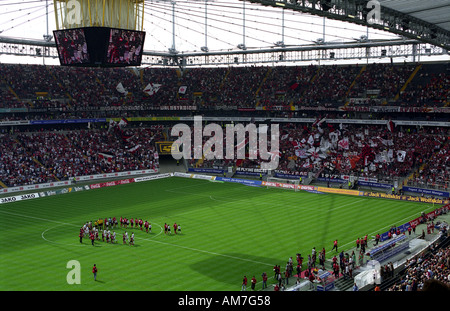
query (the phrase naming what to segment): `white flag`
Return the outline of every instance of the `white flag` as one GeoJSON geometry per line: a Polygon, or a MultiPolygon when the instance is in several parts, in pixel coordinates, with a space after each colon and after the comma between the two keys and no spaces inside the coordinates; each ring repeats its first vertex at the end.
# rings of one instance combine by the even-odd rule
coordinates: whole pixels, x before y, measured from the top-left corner
{"type": "Polygon", "coordinates": [[[397,150],[397,161],[400,162],[404,162],[406,155],[406,151],[399,150],[398,152],[397,150]]]}
{"type": "Polygon", "coordinates": [[[310,165],[310,160],[308,159],[310,158],[306,159],[304,163],[302,165],[303,168],[308,168],[312,165],[310,165]]]}
{"type": "Polygon", "coordinates": [[[128,151],[132,153],[133,153],[141,147],[141,145],[139,144],[135,146],[134,147],[129,149],[128,151]]]}
{"type": "Polygon", "coordinates": [[[121,82],[116,86],[116,90],[121,93],[125,95],[129,94],[128,93],[128,92],[124,87],[121,82]]]}
{"type": "Polygon", "coordinates": [[[310,135],[308,139],[307,143],[312,146],[314,145],[314,139],[313,135],[310,135]]]}

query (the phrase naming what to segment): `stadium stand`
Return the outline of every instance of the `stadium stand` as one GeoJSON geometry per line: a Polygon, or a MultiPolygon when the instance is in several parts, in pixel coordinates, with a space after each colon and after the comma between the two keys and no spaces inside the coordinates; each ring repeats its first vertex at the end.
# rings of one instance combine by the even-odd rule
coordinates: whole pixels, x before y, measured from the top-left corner
{"type": "Polygon", "coordinates": [[[431,64],[409,65],[372,64],[368,65],[331,66],[241,67],[219,68],[191,68],[181,74],[181,70],[173,69],[145,68],[141,70],[97,68],[69,68],[57,66],[23,65],[2,64],[0,70],[3,78],[1,84],[3,105],[42,108],[48,107],[66,109],[88,109],[94,107],[107,107],[121,105],[142,105],[153,108],[164,105],[197,105],[203,108],[225,107],[229,109],[301,105],[314,107],[321,106],[329,107],[342,105],[363,107],[386,104],[400,106],[407,104],[417,106],[446,106],[448,99],[448,90],[445,86],[450,76],[446,66],[431,64]],[[161,85],[151,96],[142,92],[149,83],[161,85]],[[126,90],[126,95],[117,91],[117,86],[120,82],[126,90]],[[186,87],[181,93],[180,86],[186,87]]]}
{"type": "Polygon", "coordinates": [[[158,140],[161,132],[143,128],[143,129],[128,129],[126,140],[107,130],[71,130],[54,132],[40,131],[36,132],[20,133],[16,135],[3,135],[4,149],[1,155],[1,161],[0,180],[7,186],[16,186],[65,180],[78,176],[92,175],[106,173],[158,168],[158,162],[155,158],[155,152],[154,139],[158,140]]]}
{"type": "MultiPolygon", "coordinates": [[[[410,100],[420,98],[420,105],[432,104],[428,108],[448,106],[449,69],[441,64],[379,64],[336,66],[304,66],[205,68],[189,69],[182,73],[176,69],[150,68],[139,69],[75,68],[52,66],[0,64],[1,90],[2,121],[135,117],[149,117],[153,115],[191,115],[195,112],[204,115],[290,117],[307,117],[328,120],[336,118],[387,120],[388,116],[394,120],[449,120],[446,114],[386,110],[385,107],[401,107],[412,104],[410,100]],[[151,92],[142,92],[148,84],[159,85],[151,92]],[[126,91],[119,91],[117,86],[121,83],[126,91]],[[317,110],[326,109],[317,118],[317,110]],[[173,106],[181,109],[173,112],[173,106]]],[[[280,169],[286,172],[318,173],[324,168],[328,174],[353,175],[381,180],[382,175],[407,178],[410,185],[428,185],[447,189],[448,183],[445,164],[448,157],[448,129],[440,127],[397,127],[392,132],[384,125],[331,124],[326,121],[320,127],[306,123],[287,122],[282,126],[280,169]],[[404,157],[397,156],[399,151],[405,153],[404,157]]],[[[25,177],[8,181],[2,176],[2,181],[9,186],[36,181],[36,172],[44,171],[37,180],[55,180],[76,174],[149,167],[152,156],[139,154],[139,159],[116,155],[115,167],[109,166],[85,167],[76,172],[68,168],[65,160],[62,168],[56,164],[57,159],[48,159],[42,154],[53,150],[44,150],[39,145],[66,147],[72,151],[59,153],[83,164],[88,156],[92,160],[101,148],[111,151],[99,142],[108,141],[114,147],[117,143],[106,130],[106,124],[92,133],[72,124],[47,127],[15,126],[12,132],[2,128],[7,146],[23,146],[17,151],[23,159],[15,160],[19,166],[28,156],[33,160],[26,165],[34,172],[31,180],[25,177]],[[81,149],[92,140],[100,144],[88,155],[81,149]],[[54,129],[69,130],[67,134],[35,133],[54,129]],[[27,134],[15,135],[22,131],[32,131],[27,134]],[[42,167],[52,168],[51,173],[42,167]]],[[[189,161],[198,167],[228,166],[241,167],[259,167],[259,161],[237,161],[189,161]]],[[[1,158],[8,157],[6,151],[1,158]]]]}

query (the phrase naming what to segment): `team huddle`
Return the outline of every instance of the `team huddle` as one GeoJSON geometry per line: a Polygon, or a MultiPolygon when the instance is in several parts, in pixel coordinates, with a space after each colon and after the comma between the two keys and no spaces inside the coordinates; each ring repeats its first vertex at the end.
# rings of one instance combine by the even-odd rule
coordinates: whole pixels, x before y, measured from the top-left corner
{"type": "MultiPolygon", "coordinates": [[[[117,243],[116,234],[115,230],[119,224],[121,229],[137,229],[143,231],[145,228],[146,233],[151,233],[152,227],[151,223],[146,220],[136,218],[132,218],[120,217],[119,222],[117,221],[116,217],[110,218],[99,219],[93,222],[91,221],[86,222],[80,229],[79,235],[80,243],[82,243],[83,238],[89,238],[93,246],[94,246],[95,241],[101,241],[112,244],[117,243]]],[[[123,245],[124,244],[134,245],[135,239],[134,231],[129,237],[129,233],[125,230],[122,236],[123,245]]],[[[176,234],[181,232],[181,226],[175,222],[173,226],[175,235],[176,234]]],[[[171,226],[166,223],[164,225],[164,234],[171,234],[171,226]]]]}

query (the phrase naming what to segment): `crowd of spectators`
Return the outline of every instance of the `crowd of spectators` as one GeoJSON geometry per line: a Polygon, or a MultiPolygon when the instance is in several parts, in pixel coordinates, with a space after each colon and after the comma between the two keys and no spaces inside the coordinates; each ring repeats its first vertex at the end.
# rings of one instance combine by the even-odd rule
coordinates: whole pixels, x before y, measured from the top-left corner
{"type": "Polygon", "coordinates": [[[443,189],[448,190],[450,181],[449,177],[450,171],[450,144],[449,137],[444,134],[443,138],[445,142],[441,148],[434,150],[434,151],[431,157],[427,162],[420,166],[409,181],[409,184],[413,186],[425,188],[439,188],[443,189]]]}
{"type": "Polygon", "coordinates": [[[127,129],[126,139],[111,130],[84,130],[48,131],[28,133],[22,133],[15,135],[4,134],[2,138],[3,148],[0,158],[0,180],[7,186],[15,186],[67,180],[78,176],[93,175],[97,174],[159,168],[159,159],[156,152],[155,141],[161,140],[161,131],[147,128],[127,129]]]}
{"type": "Polygon", "coordinates": [[[411,106],[440,106],[444,105],[450,101],[450,90],[448,86],[450,83],[450,67],[444,68],[440,68],[423,66],[421,70],[417,75],[418,76],[414,81],[401,95],[401,101],[405,104],[411,106]]]}
{"type": "Polygon", "coordinates": [[[26,151],[25,147],[18,141],[8,134],[4,134],[1,136],[2,142],[2,151],[0,155],[0,180],[7,186],[13,186],[42,183],[51,180],[55,180],[49,174],[48,170],[35,161],[33,159],[26,151]]]}
{"type": "Polygon", "coordinates": [[[436,281],[441,289],[447,287],[447,292],[450,288],[450,247],[431,249],[432,253],[428,256],[422,255],[417,258],[414,258],[406,262],[406,270],[400,281],[388,289],[388,291],[416,291],[427,290],[428,283],[429,284],[436,281]]]}
{"type": "Polygon", "coordinates": [[[350,97],[364,98],[368,98],[371,96],[367,96],[367,91],[372,90],[379,90],[378,97],[382,98],[391,99],[397,95],[397,94],[415,69],[415,65],[389,66],[381,64],[373,64],[365,66],[367,67],[356,80],[355,86],[351,88],[350,97]]]}
{"type": "MultiPolygon", "coordinates": [[[[299,174],[306,175],[310,172],[316,173],[324,171],[331,175],[351,175],[376,179],[383,179],[382,176],[399,177],[407,177],[414,172],[418,179],[432,180],[443,182],[449,179],[445,169],[450,155],[450,148],[447,142],[448,129],[427,127],[419,128],[396,128],[391,132],[386,125],[338,125],[329,123],[325,120],[319,125],[283,122],[280,128],[280,154],[278,170],[286,174],[299,174]],[[424,163],[428,164],[423,168],[424,163]]],[[[259,157],[256,161],[251,159],[223,162],[215,160],[208,161],[190,162],[194,166],[207,168],[230,165],[244,167],[260,168],[261,160],[259,157]]]]}
{"type": "Polygon", "coordinates": [[[422,105],[428,100],[445,104],[450,96],[448,87],[450,76],[446,69],[434,67],[428,78],[422,78],[426,73],[419,73],[419,83],[406,89],[397,103],[392,101],[415,69],[417,64],[405,64],[401,65],[381,64],[335,66],[282,66],[274,67],[264,66],[201,68],[188,68],[183,71],[173,68],[78,68],[55,66],[0,64],[1,82],[1,106],[7,103],[9,107],[46,108],[60,108],[63,112],[69,110],[89,110],[94,108],[124,105],[142,105],[148,107],[157,107],[165,105],[192,105],[207,109],[216,107],[249,108],[297,105],[304,106],[337,106],[349,103],[368,105],[372,103],[387,102],[399,105],[416,101],[422,105]],[[159,89],[150,96],[143,91],[148,83],[159,84],[159,89]],[[127,92],[118,92],[117,87],[120,82],[127,92]],[[48,100],[35,101],[39,96],[48,100]]]}

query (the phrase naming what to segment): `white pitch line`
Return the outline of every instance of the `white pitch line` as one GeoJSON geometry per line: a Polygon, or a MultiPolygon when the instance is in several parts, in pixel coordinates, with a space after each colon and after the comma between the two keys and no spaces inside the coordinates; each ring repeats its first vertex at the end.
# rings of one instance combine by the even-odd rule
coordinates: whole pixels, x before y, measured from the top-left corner
{"type": "Polygon", "coordinates": [[[192,251],[214,255],[219,256],[225,257],[238,260],[265,265],[269,266],[273,266],[273,264],[266,263],[249,259],[245,258],[228,255],[215,252],[208,251],[189,247],[170,243],[166,242],[149,239],[141,238],[138,239],[143,240],[144,240],[152,242],[176,247],[186,249],[192,251]]]}
{"type": "Polygon", "coordinates": [[[71,224],[58,221],[54,220],[37,217],[26,215],[19,214],[15,213],[7,212],[3,210],[0,210],[1,213],[9,214],[15,216],[23,217],[28,218],[45,221],[52,222],[62,225],[79,226],[77,225],[71,224]]]}

